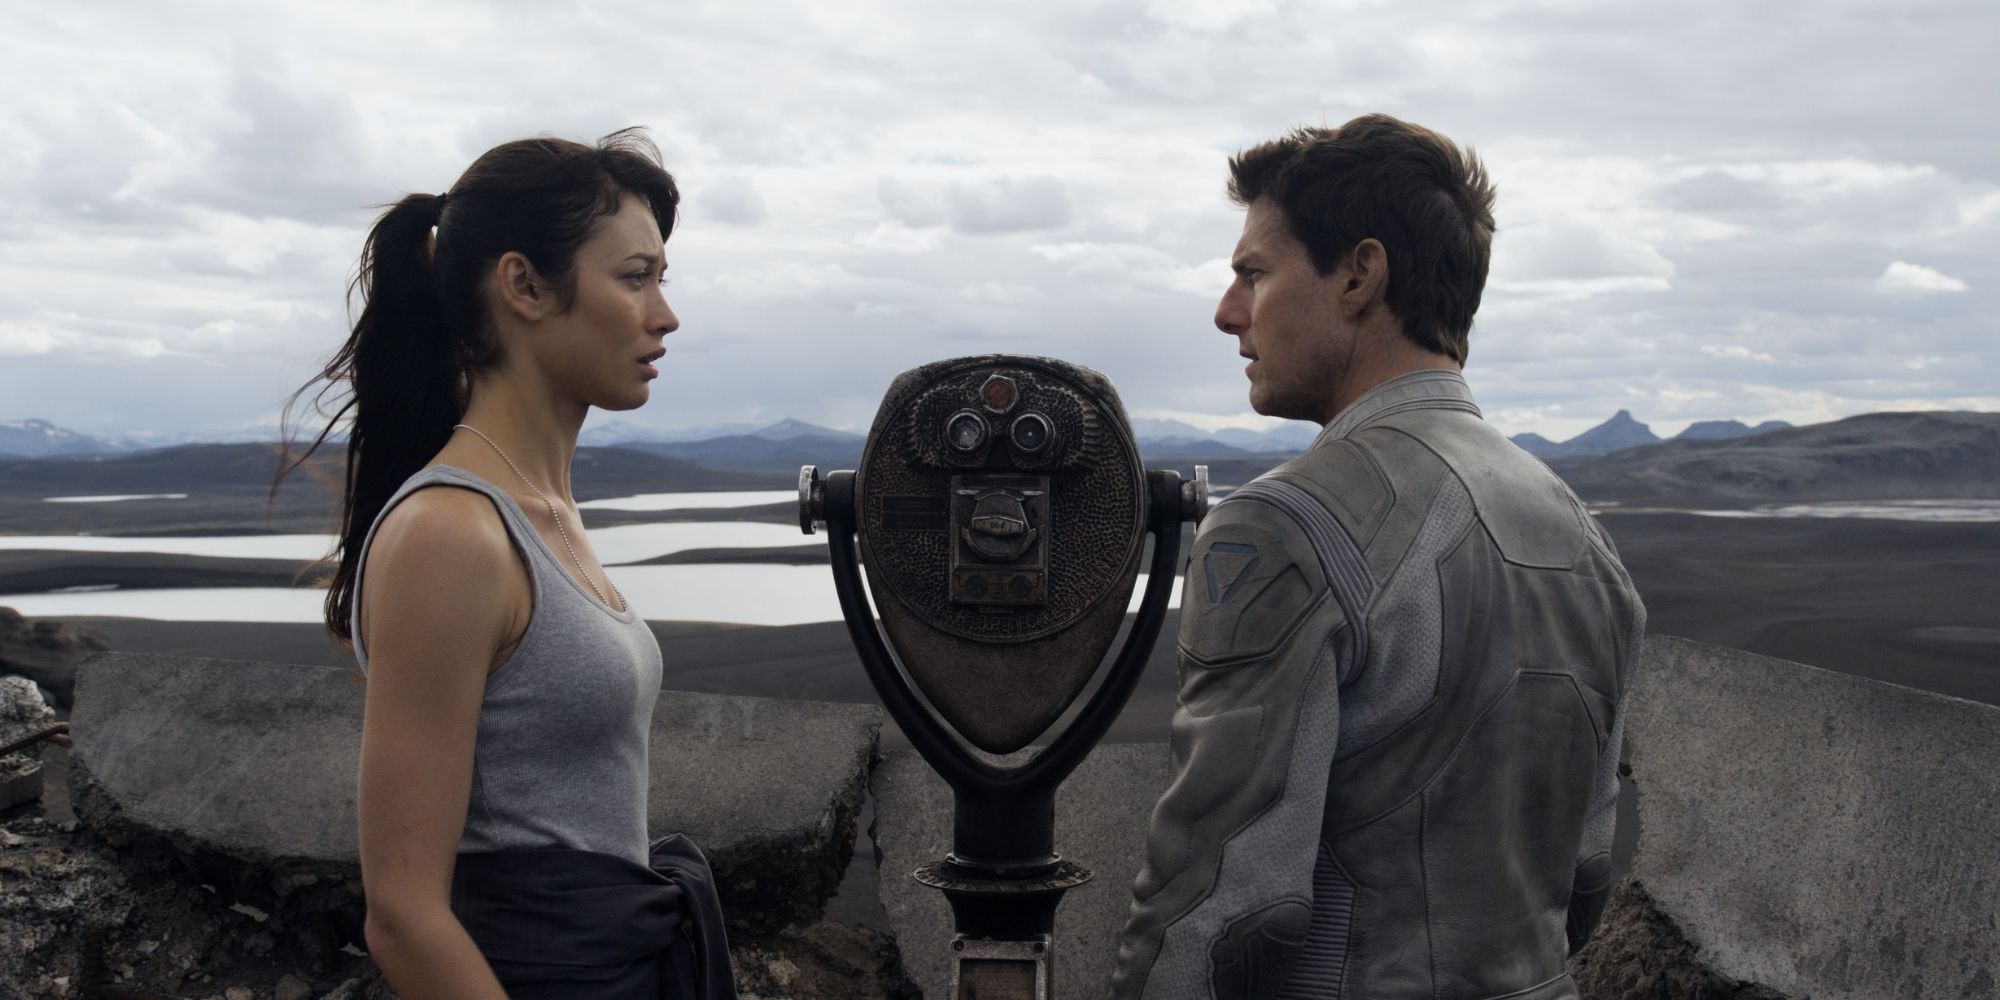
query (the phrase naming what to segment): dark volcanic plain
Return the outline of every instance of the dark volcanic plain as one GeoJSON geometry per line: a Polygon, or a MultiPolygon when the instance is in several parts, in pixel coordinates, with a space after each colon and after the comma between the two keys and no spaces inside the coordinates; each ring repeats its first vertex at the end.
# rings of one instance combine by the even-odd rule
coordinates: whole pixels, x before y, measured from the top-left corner
{"type": "MultiPolygon", "coordinates": [[[[1837,519],[1727,519],[1685,514],[1617,514],[1604,518],[1649,609],[1649,632],[1678,635],[2000,706],[2000,524],[1935,524],[1837,519]]],[[[719,693],[851,702],[875,701],[842,624],[832,623],[768,627],[658,621],[652,625],[665,653],[666,684],[671,688],[719,693]]],[[[185,623],[119,618],[77,619],[105,634],[116,649],[185,655],[345,665],[353,658],[311,624],[185,623]]],[[[1124,742],[1164,740],[1173,708],[1175,685],[1171,638],[1179,617],[1171,615],[1138,691],[1109,739],[1124,742]]]]}
{"type": "MultiPolygon", "coordinates": [[[[1649,629],[1993,704],[2000,700],[2000,524],[1799,518],[1722,518],[1683,513],[1625,513],[1613,509],[1601,515],[1650,609],[1649,629]]],[[[2000,413],[1875,414],[1730,441],[1668,442],[1557,468],[1587,500],[1701,508],[1843,499],[2000,498],[2000,413]]],[[[325,467],[287,481],[276,518],[264,519],[273,452],[263,445],[196,446],[120,459],[0,462],[0,533],[190,534],[327,531],[333,510],[325,467]],[[188,492],[190,501],[48,505],[45,495],[188,492]]],[[[670,688],[733,694],[866,702],[875,699],[839,624],[764,627],[657,621],[670,688]]],[[[301,567],[286,561],[0,550],[0,594],[109,583],[123,587],[287,585],[301,567]]],[[[99,617],[79,621],[103,632],[118,650],[323,664],[352,664],[351,656],[310,624],[183,623],[99,617]]],[[[630,450],[584,448],[577,457],[578,499],[674,490],[785,488],[796,471],[717,471],[670,457],[630,450]]],[[[1165,738],[1175,689],[1170,620],[1141,685],[1110,739],[1145,742],[1165,738]]],[[[787,523],[795,514],[783,503],[746,511],[586,512],[591,526],[659,520],[753,519],[787,523]]],[[[824,542],[801,537],[798,548],[682,553],[656,561],[824,561],[824,542]]],[[[1219,483],[1242,482],[1285,457],[1232,455],[1207,462],[1219,483]]],[[[1197,455],[1154,455],[1148,465],[1189,469],[1197,455]]]]}

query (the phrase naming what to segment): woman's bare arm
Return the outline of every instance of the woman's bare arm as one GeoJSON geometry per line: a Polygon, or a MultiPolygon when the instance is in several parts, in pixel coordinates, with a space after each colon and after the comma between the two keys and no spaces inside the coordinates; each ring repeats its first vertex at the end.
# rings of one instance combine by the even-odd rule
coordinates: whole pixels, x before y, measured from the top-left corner
{"type": "Polygon", "coordinates": [[[409,496],[385,518],[367,555],[362,640],[370,661],[358,786],[360,854],[367,905],[366,936],[371,953],[395,989],[408,1000],[459,998],[506,999],[502,987],[449,907],[450,882],[469,800],[478,718],[486,678],[500,651],[510,649],[524,627],[530,592],[524,569],[489,499],[457,488],[430,488],[409,496]]]}

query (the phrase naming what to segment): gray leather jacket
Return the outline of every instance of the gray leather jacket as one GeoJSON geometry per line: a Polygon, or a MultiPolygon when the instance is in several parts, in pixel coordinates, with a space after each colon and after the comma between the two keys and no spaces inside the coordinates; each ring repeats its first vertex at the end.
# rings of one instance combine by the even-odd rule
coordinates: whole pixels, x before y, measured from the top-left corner
{"type": "Polygon", "coordinates": [[[1463,378],[1451,371],[1422,371],[1383,383],[1340,414],[1306,452],[1230,495],[1201,524],[1186,575],[1180,635],[1181,697],[1172,725],[1172,782],[1156,807],[1112,986],[1116,997],[1187,998],[1311,997],[1572,999],[1565,958],[1591,931],[1608,895],[1623,706],[1644,631],[1644,609],[1607,536],[1560,479],[1481,420],[1463,378]]]}

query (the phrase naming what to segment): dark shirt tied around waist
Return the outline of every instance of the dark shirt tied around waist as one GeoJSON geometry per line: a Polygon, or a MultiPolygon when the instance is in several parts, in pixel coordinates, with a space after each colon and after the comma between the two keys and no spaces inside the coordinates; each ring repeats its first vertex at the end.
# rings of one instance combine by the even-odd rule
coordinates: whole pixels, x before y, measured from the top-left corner
{"type": "Polygon", "coordinates": [[[714,876],[704,856],[687,837],[677,834],[653,842],[647,868],[613,855],[566,848],[520,849],[460,854],[453,874],[451,907],[512,998],[543,1000],[590,997],[605,1000],[733,1000],[737,997],[714,876]]]}

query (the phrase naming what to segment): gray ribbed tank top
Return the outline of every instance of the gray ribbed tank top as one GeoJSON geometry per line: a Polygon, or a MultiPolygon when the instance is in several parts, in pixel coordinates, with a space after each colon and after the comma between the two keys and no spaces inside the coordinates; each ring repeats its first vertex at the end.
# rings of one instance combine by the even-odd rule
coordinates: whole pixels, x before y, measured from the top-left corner
{"type": "MultiPolygon", "coordinates": [[[[647,860],[648,733],[662,678],[661,654],[653,633],[633,609],[619,614],[601,603],[567,572],[510,495],[483,479],[456,467],[437,465],[420,470],[397,490],[370,528],[359,557],[363,560],[382,518],[406,496],[424,487],[445,485],[477,490],[493,502],[528,570],[535,604],[527,627],[512,655],[488,676],[479,715],[471,791],[459,853],[553,846],[576,848],[619,856],[644,865],[647,860]]],[[[357,571],[353,619],[354,651],[364,673],[368,667],[358,628],[363,580],[357,571]]]]}

